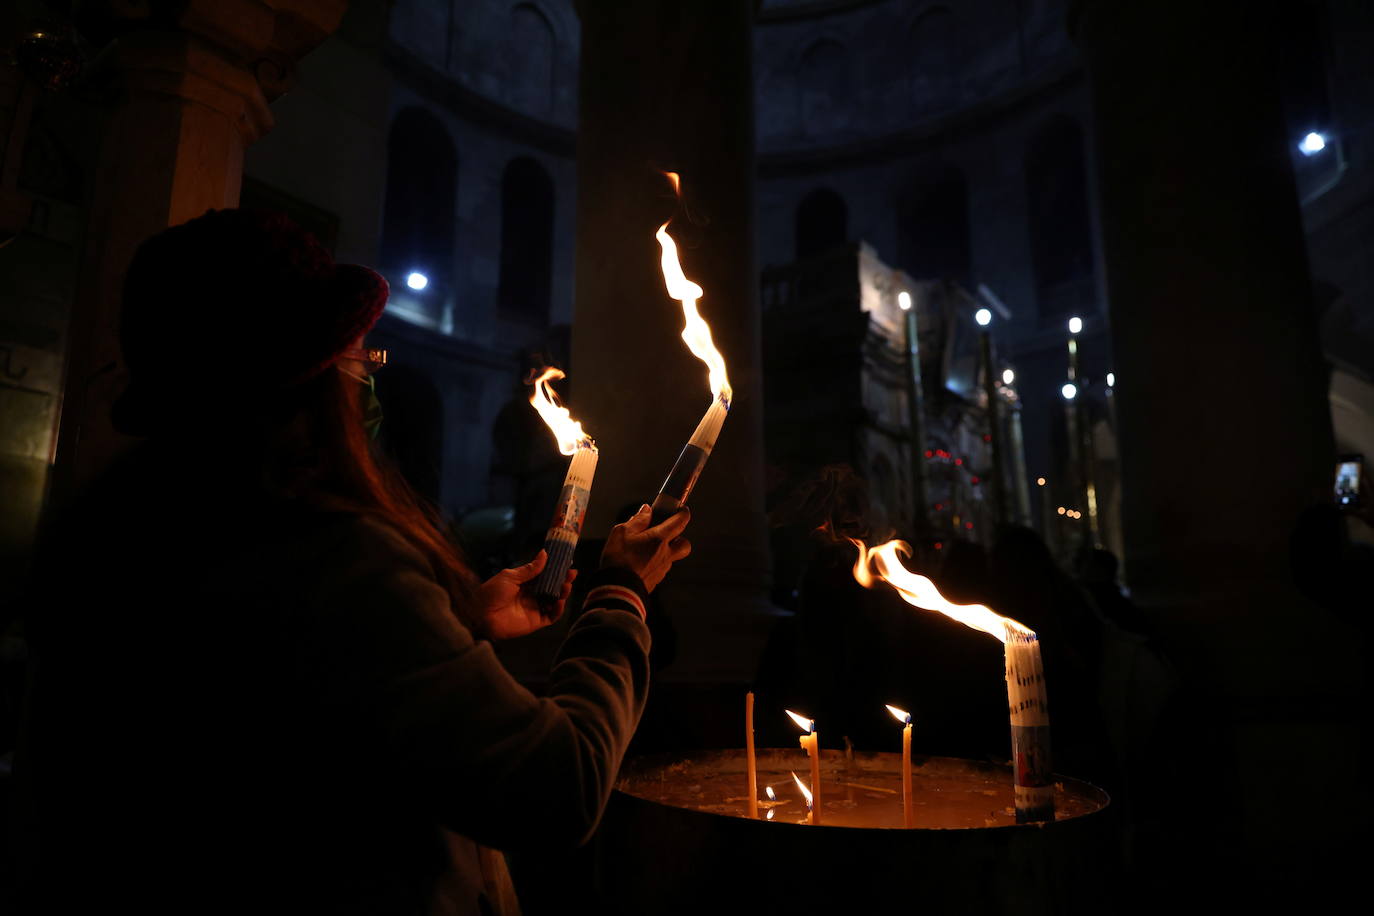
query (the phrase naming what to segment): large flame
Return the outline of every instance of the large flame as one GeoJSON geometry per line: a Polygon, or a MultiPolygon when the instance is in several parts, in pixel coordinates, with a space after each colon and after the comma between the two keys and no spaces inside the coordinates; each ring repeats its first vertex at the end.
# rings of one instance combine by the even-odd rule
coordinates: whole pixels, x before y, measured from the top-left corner
{"type": "Polygon", "coordinates": [[[910,546],[901,540],[892,540],[871,549],[858,540],[850,538],[860,551],[853,570],[854,578],[865,587],[870,589],[877,580],[885,581],[895,589],[907,603],[920,608],[936,611],[979,631],[989,634],[1004,644],[1013,636],[1034,637],[1034,632],[1017,621],[997,614],[984,605],[957,605],[944,598],[930,579],[912,572],[903,566],[899,557],[912,555],[910,546]]]}
{"type": "Polygon", "coordinates": [[[900,722],[906,725],[910,725],[912,721],[911,713],[895,707],[889,704],[885,704],[887,709],[890,713],[895,718],[900,722]]]}
{"type": "Polygon", "coordinates": [[[558,442],[560,452],[565,455],[572,455],[580,448],[594,447],[592,439],[583,430],[580,422],[573,420],[568,409],[561,404],[551,386],[551,381],[564,378],[566,373],[554,367],[546,367],[534,383],[534,389],[529,401],[553,433],[558,442]]]}
{"type": "MultiPolygon", "coordinates": [[[[654,235],[662,247],[661,267],[668,294],[682,303],[685,320],[685,326],[681,336],[693,354],[708,366],[709,384],[714,396],[723,400],[727,406],[733,396],[723,358],[714,345],[710,328],[698,312],[696,303],[705,293],[700,286],[686,278],[679,261],[676,244],[666,231],[669,223],[665,222],[654,235]]],[[[680,194],[680,176],[674,172],[666,172],[667,176],[673,184],[675,192],[680,194]]]]}

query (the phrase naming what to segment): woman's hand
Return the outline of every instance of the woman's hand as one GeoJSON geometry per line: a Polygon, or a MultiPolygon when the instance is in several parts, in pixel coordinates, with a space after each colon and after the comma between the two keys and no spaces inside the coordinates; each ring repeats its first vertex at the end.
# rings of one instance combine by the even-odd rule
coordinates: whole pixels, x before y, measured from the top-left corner
{"type": "Polygon", "coordinates": [[[601,556],[601,567],[623,567],[635,572],[643,582],[647,590],[652,591],[662,580],[674,562],[691,554],[691,544],[682,534],[690,520],[690,510],[685,507],[658,525],[650,527],[651,509],[645,504],[636,514],[624,523],[613,528],[601,556]]]}
{"type": "Polygon", "coordinates": [[[485,636],[492,639],[507,639],[529,634],[557,620],[562,614],[577,574],[577,570],[569,570],[558,599],[551,612],[547,617],[539,601],[530,590],[522,587],[540,574],[547,562],[547,553],[542,549],[530,563],[518,567],[502,570],[481,585],[477,594],[479,618],[482,623],[485,636]]]}

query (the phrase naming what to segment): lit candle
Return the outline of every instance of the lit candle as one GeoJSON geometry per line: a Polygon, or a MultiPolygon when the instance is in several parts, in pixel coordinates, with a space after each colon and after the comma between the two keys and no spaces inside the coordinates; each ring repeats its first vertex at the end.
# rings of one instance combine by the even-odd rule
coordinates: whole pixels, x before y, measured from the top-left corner
{"type": "Polygon", "coordinates": [[[753,714],[754,706],[754,695],[752,691],[746,694],[745,714],[746,726],[746,742],[748,798],[749,816],[756,819],[758,815],[757,784],[757,772],[755,751],[753,714]]]}
{"type": "Polygon", "coordinates": [[[1005,649],[1006,677],[1011,724],[1016,818],[1018,822],[1052,821],[1054,817],[1054,786],[1051,765],[1050,731],[1041,653],[1037,635],[1030,631],[1018,632],[1009,628],[1005,649]]]}
{"type": "Polygon", "coordinates": [[[902,776],[904,823],[907,828],[914,827],[914,808],[911,757],[912,720],[910,713],[887,704],[886,708],[897,720],[904,723],[902,735],[902,776]]]}
{"type": "Polygon", "coordinates": [[[552,388],[550,381],[566,377],[562,371],[548,366],[535,380],[530,402],[557,438],[561,453],[572,457],[545,541],[546,565],[532,585],[533,592],[546,613],[551,613],[561,594],[566,576],[571,564],[589,502],[590,492],[598,459],[598,450],[593,440],[583,431],[580,423],[572,419],[566,407],[562,406],[552,388]]]}
{"type": "Polygon", "coordinates": [[[789,710],[785,710],[788,716],[807,733],[799,737],[799,744],[809,754],[811,769],[811,792],[807,793],[808,801],[815,800],[812,806],[813,816],[809,822],[819,824],[821,819],[821,810],[820,765],[818,735],[814,720],[803,717],[789,710]]]}
{"type": "MultiPolygon", "coordinates": [[[[698,312],[696,303],[704,294],[703,288],[685,277],[678,258],[676,244],[666,231],[668,223],[664,223],[655,235],[661,246],[661,270],[670,297],[681,301],[686,325],[681,335],[691,352],[708,367],[708,382],[713,395],[713,401],[682,451],[652,504],[652,522],[656,524],[679,511],[686,503],[710,455],[731,405],[732,393],[723,358],[713,342],[710,328],[698,312]]],[[[680,181],[677,173],[668,172],[676,192],[680,193],[680,181]]]]}
{"type": "Polygon", "coordinates": [[[915,574],[902,565],[899,555],[911,556],[910,545],[894,539],[872,549],[851,538],[860,551],[852,574],[866,588],[881,580],[891,585],[906,602],[917,607],[935,611],[996,638],[1003,644],[1012,741],[1016,818],[1018,823],[1054,820],[1054,790],[1051,765],[1048,709],[1039,642],[1036,633],[1013,619],[997,614],[984,605],[956,605],[944,597],[929,578],[915,574]]]}
{"type": "Polygon", "coordinates": [[[808,808],[807,820],[808,824],[815,824],[819,823],[818,813],[813,794],[793,771],[791,774],[796,784],[804,796],[808,808]]]}

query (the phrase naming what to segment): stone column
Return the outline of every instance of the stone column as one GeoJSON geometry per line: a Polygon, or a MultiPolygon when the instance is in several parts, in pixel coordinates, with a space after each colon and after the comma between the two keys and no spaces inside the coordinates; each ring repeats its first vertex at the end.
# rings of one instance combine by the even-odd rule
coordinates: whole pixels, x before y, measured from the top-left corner
{"type": "Polygon", "coordinates": [[[735,398],[720,439],[691,499],[694,556],[675,569],[664,596],[674,609],[682,643],[678,663],[669,671],[687,677],[735,678],[753,673],[768,573],[764,503],[758,278],[755,249],[755,159],[751,29],[753,4],[744,0],[599,0],[582,4],[576,282],[571,385],[573,407],[602,449],[589,521],[590,531],[604,531],[619,506],[651,500],[710,401],[705,368],[682,344],[682,307],[665,294],[654,231],[671,215],[685,273],[706,290],[699,306],[727,363],[735,398]],[[680,211],[661,169],[680,172],[688,209],[680,211]]]}
{"type": "Polygon", "coordinates": [[[128,442],[109,425],[110,404],[124,387],[116,333],[123,273],[138,244],[160,230],[196,217],[208,209],[237,206],[245,147],[273,126],[267,101],[284,91],[296,60],[334,31],[344,11],[346,0],[188,0],[175,16],[175,27],[149,23],[147,10],[115,4],[108,16],[125,26],[110,48],[109,77],[119,92],[107,118],[99,164],[93,181],[86,235],[88,240],[74,297],[53,494],[60,500],[96,475],[128,442]]]}
{"type": "Polygon", "coordinates": [[[1354,754],[1339,751],[1349,740],[1340,704],[1359,672],[1360,659],[1332,618],[1295,594],[1289,572],[1289,538],[1301,509],[1330,497],[1334,465],[1326,373],[1319,344],[1298,204],[1279,92],[1277,4],[1180,0],[1088,0],[1079,4],[1078,39],[1086,55],[1095,106],[1104,259],[1110,300],[1120,438],[1126,566],[1135,595],[1165,630],[1191,680],[1206,692],[1207,733],[1230,744],[1228,762],[1204,750],[1188,755],[1188,785],[1229,786],[1200,827],[1228,823],[1238,834],[1231,852],[1264,879],[1255,891],[1319,865],[1323,843],[1341,843],[1341,821],[1360,821],[1340,787],[1363,784],[1354,754]],[[1223,812],[1228,792],[1234,792],[1239,810],[1223,812]]]}

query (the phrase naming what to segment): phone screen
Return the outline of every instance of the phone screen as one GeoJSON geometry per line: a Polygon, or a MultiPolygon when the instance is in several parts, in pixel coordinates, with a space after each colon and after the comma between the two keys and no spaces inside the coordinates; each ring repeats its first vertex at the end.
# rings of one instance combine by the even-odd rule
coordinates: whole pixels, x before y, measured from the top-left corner
{"type": "Polygon", "coordinates": [[[1346,458],[1342,458],[1337,465],[1335,480],[1335,495],[1338,506],[1342,508],[1352,508],[1360,505],[1360,497],[1359,488],[1362,464],[1362,459],[1359,455],[1346,458]]]}

